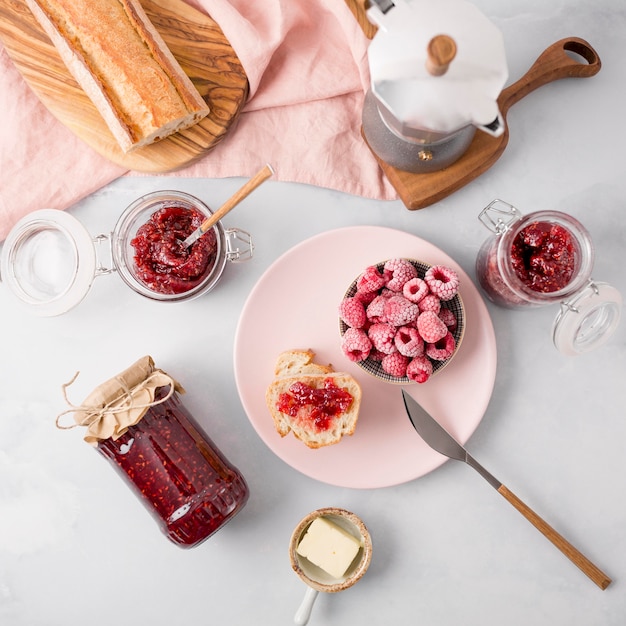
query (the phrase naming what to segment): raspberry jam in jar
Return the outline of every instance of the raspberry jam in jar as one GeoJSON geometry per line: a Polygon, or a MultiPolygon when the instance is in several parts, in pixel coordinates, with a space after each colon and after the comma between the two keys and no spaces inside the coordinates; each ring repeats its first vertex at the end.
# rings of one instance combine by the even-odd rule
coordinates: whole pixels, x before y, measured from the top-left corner
{"type": "Polygon", "coordinates": [[[182,192],[169,190],[154,192],[141,197],[126,208],[116,225],[112,238],[112,250],[115,266],[124,282],[139,294],[153,300],[170,302],[185,301],[199,296],[213,289],[221,278],[227,262],[242,262],[252,257],[254,247],[250,235],[241,229],[224,229],[219,221],[199,239],[186,249],[181,242],[213,214],[211,209],[198,198],[182,192]]]}
{"type": "Polygon", "coordinates": [[[94,391],[74,415],[76,424],[88,427],[86,441],[95,446],[97,451],[111,463],[157,522],[162,532],[179,547],[191,548],[206,540],[241,510],[248,500],[249,490],[244,478],[219,450],[181,403],[178,393],[182,388],[170,376],[155,368],[151,357],[145,357],[94,391]]]}
{"type": "Polygon", "coordinates": [[[483,243],[476,260],[477,279],[487,297],[496,304],[508,308],[534,307],[561,303],[561,310],[553,329],[553,339],[559,350],[567,354],[577,354],[598,346],[606,341],[618,324],[621,306],[621,295],[608,285],[591,281],[594,258],[594,248],[589,233],[579,221],[566,213],[555,211],[538,211],[524,216],[513,206],[501,200],[494,200],[479,215],[480,221],[495,234],[483,243]]]}
{"type": "Polygon", "coordinates": [[[494,201],[481,214],[481,220],[498,235],[489,239],[483,244],[477,259],[476,268],[478,281],[488,297],[497,304],[508,307],[536,306],[558,301],[580,290],[590,278],[593,265],[594,249],[588,232],[578,221],[566,214],[554,211],[542,211],[523,216],[513,207],[501,201],[494,201]]]}
{"type": "Polygon", "coordinates": [[[162,294],[177,294],[184,293],[198,286],[215,264],[218,253],[218,244],[216,232],[212,229],[190,246],[185,247],[182,242],[204,222],[205,216],[197,209],[174,205],[163,207],[155,211],[137,231],[131,243],[135,251],[135,274],[149,289],[162,294]]]}
{"type": "Polygon", "coordinates": [[[124,210],[110,233],[103,233],[93,237],[81,222],[68,212],[55,209],[43,209],[30,213],[17,222],[8,235],[0,250],[0,274],[3,281],[28,312],[47,317],[64,314],[79,304],[89,292],[96,277],[113,274],[117,275],[136,293],[153,301],[166,302],[182,302],[198,297],[212,290],[218,283],[227,264],[248,261],[253,255],[254,247],[250,233],[237,228],[224,228],[220,220],[191,246],[183,249],[182,240],[213,213],[210,208],[198,198],[179,191],[158,191],[140,197],[124,210]]]}

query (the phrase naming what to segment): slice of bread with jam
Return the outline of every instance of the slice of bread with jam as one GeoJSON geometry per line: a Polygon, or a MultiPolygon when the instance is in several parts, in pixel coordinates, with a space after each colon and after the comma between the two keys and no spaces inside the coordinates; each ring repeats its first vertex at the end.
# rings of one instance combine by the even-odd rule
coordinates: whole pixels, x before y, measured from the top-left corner
{"type": "Polygon", "coordinates": [[[318,448],[338,443],[343,437],[354,433],[358,419],[362,393],[359,383],[348,373],[334,371],[331,365],[319,365],[313,361],[315,354],[309,350],[290,350],[280,354],[276,363],[275,378],[268,387],[266,393],[266,403],[274,422],[277,431],[282,438],[292,432],[294,436],[311,448],[318,448]]]}

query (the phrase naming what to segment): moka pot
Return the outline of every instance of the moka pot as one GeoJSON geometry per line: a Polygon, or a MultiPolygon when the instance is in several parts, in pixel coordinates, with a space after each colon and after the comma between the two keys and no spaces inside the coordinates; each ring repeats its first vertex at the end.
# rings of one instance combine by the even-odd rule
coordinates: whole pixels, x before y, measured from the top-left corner
{"type": "Polygon", "coordinates": [[[420,174],[443,169],[458,160],[469,147],[477,129],[496,137],[504,132],[504,120],[499,110],[497,99],[508,77],[503,39],[499,29],[472,4],[463,0],[371,0],[367,13],[368,19],[379,28],[368,48],[370,88],[366,94],[362,117],[363,134],[370,148],[381,160],[399,169],[420,174]]]}

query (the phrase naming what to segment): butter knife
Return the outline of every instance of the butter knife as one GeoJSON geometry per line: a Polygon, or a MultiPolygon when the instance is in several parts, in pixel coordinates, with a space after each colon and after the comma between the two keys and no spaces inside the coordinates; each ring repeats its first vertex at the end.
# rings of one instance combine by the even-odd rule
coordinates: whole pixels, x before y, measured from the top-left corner
{"type": "Polygon", "coordinates": [[[402,395],[408,416],[416,430],[428,445],[438,452],[452,459],[462,461],[473,468],[567,557],[586,575],[603,590],[607,588],[611,582],[610,578],[566,540],[554,529],[481,465],[415,400],[402,389],[402,395]]]}

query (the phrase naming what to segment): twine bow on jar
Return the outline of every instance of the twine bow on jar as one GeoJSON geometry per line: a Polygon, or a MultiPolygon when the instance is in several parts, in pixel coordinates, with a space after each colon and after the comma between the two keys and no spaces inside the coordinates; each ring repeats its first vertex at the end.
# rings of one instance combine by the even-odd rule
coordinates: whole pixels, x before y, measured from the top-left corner
{"type": "Polygon", "coordinates": [[[79,405],[75,405],[68,399],[67,390],[76,380],[78,373],[67,383],[62,386],[63,394],[66,402],[71,408],[59,414],[56,419],[56,426],[60,429],[70,429],[80,426],[88,428],[83,440],[94,446],[101,440],[111,438],[115,440],[122,436],[130,427],[138,423],[144,416],[149,408],[166,401],[176,392],[184,393],[182,386],[170,376],[154,366],[154,362],[150,356],[145,356],[123,372],[99,386],[79,405]],[[61,423],[62,417],[68,414],[74,414],[74,423],[66,426],[61,423]],[[156,398],[156,390],[161,387],[169,387],[164,397],[156,398]]]}

